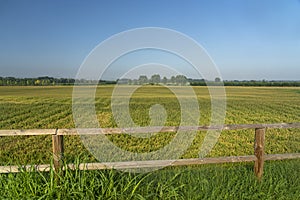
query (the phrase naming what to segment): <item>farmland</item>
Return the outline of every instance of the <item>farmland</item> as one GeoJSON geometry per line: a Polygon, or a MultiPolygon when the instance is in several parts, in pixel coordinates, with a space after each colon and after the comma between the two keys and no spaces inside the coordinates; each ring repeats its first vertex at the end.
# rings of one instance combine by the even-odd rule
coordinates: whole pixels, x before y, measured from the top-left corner
{"type": "MultiPolygon", "coordinates": [[[[0,87],[0,129],[27,129],[36,128],[40,129],[53,128],[74,128],[72,113],[72,87],[67,86],[27,87],[0,87]]],[[[243,87],[226,87],[227,101],[225,124],[244,124],[267,123],[300,122],[300,89],[291,87],[287,88],[243,87]]],[[[186,196],[186,190],[179,185],[188,185],[188,180],[194,184],[209,179],[209,177],[200,175],[202,173],[211,174],[213,184],[207,183],[201,186],[204,192],[215,192],[220,195],[226,195],[223,190],[217,191],[210,188],[222,184],[226,187],[234,182],[230,177],[237,169],[237,175],[232,177],[238,182],[239,176],[243,177],[247,176],[246,180],[252,184],[257,184],[251,179],[250,166],[242,164],[240,165],[224,165],[224,168],[217,166],[183,168],[170,170],[162,170],[162,182],[157,184],[162,184],[169,176],[182,180],[171,184],[164,190],[174,189],[174,195],[181,191],[182,197],[186,196]],[[194,176],[192,172],[199,175],[203,180],[191,180],[194,176]]],[[[0,165],[34,164],[51,163],[51,136],[14,136],[0,138],[1,145],[0,150],[0,165]]],[[[146,126],[150,124],[149,110],[152,105],[161,104],[165,108],[167,115],[165,125],[180,125],[180,106],[176,97],[169,89],[158,86],[143,86],[135,91],[130,101],[129,109],[133,121],[140,126],[146,126]]],[[[266,169],[266,186],[260,186],[266,198],[280,197],[291,189],[299,188],[299,161],[270,162],[266,169]],[[285,171],[297,173],[292,180],[281,175],[285,171]],[[272,187],[277,187],[283,191],[277,191],[278,197],[269,191],[272,187]],[[275,174],[272,180],[272,170],[275,174]],[[271,182],[276,180],[275,186],[271,182]],[[281,183],[286,186],[277,185],[281,183]]],[[[244,155],[253,155],[253,130],[239,130],[237,131],[223,131],[216,145],[208,156],[210,157],[244,155]]],[[[300,129],[268,129],[266,133],[266,153],[268,154],[300,152],[300,129]]],[[[164,146],[173,138],[174,134],[167,134],[163,133],[147,139],[129,137],[125,135],[108,136],[111,141],[124,149],[134,152],[148,152],[156,150],[164,146]]],[[[102,127],[116,127],[111,108],[111,96],[114,86],[99,86],[96,95],[96,111],[98,119],[102,127]]],[[[66,136],[65,141],[65,158],[67,162],[75,162],[80,156],[89,162],[96,161],[85,148],[78,136],[66,136]]],[[[207,87],[193,87],[198,99],[201,115],[199,124],[208,125],[210,121],[211,103],[207,87]]],[[[197,158],[205,132],[199,131],[192,144],[182,156],[182,158],[197,158]]],[[[146,177],[141,176],[136,178],[130,179],[132,175],[124,174],[124,182],[128,179],[137,181],[142,180],[146,183],[151,182],[149,177],[156,176],[159,172],[155,172],[146,177]]],[[[149,191],[145,188],[140,193],[145,195],[158,188],[149,185],[149,191]]],[[[106,173],[92,174],[85,172],[85,176],[100,176],[106,173]]],[[[108,177],[121,175],[118,174],[109,174],[117,172],[108,172],[108,177]]],[[[188,188],[194,195],[197,188],[188,188]]],[[[251,187],[245,183],[240,183],[242,187],[251,187]]],[[[21,180],[23,175],[15,175],[21,180]]],[[[249,188],[243,188],[242,191],[249,190],[249,188]]],[[[299,196],[299,191],[294,193],[299,196]]],[[[232,194],[229,190],[227,194],[232,194]]]]}

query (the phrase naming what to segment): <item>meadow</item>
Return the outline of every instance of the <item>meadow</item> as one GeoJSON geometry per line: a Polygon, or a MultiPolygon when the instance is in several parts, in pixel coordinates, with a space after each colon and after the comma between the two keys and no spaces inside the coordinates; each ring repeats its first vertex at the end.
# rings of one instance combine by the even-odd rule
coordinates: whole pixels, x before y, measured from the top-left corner
{"type": "MultiPolygon", "coordinates": [[[[63,181],[63,185],[54,185],[52,173],[27,173],[0,175],[1,189],[0,193],[8,195],[6,197],[26,198],[41,197],[46,199],[57,198],[85,198],[125,199],[129,198],[134,199],[224,199],[253,199],[257,198],[270,199],[296,199],[300,197],[300,167],[299,160],[287,161],[267,162],[264,178],[261,183],[257,182],[253,174],[252,164],[238,164],[212,165],[197,167],[188,167],[168,168],[144,175],[137,175],[113,171],[77,172],[67,172],[68,176],[63,181]],[[21,185],[26,189],[21,193],[16,185],[21,185]]],[[[72,107],[72,87],[68,86],[24,87],[4,87],[0,88],[0,129],[63,128],[73,128],[72,107]]],[[[225,124],[245,124],[295,122],[300,122],[300,89],[296,87],[226,87],[227,101],[225,124]]],[[[52,162],[51,136],[14,136],[0,138],[0,165],[42,164],[52,162]]],[[[152,105],[161,104],[166,109],[167,115],[165,125],[178,125],[180,121],[180,105],[175,95],[167,88],[159,86],[144,86],[135,91],[131,98],[129,106],[130,114],[134,122],[142,127],[150,124],[149,110],[152,105]]],[[[210,157],[244,155],[253,155],[254,130],[239,130],[237,131],[223,131],[217,143],[208,156],[210,157]]],[[[268,129],[266,133],[266,147],[265,152],[269,154],[286,153],[300,153],[300,129],[268,129]]],[[[113,143],[126,150],[133,152],[149,152],[160,148],[167,144],[175,135],[171,133],[167,134],[163,133],[147,139],[130,137],[126,135],[120,135],[108,136],[113,143]]],[[[99,86],[96,95],[96,109],[98,119],[102,127],[116,127],[111,108],[111,96],[114,86],[99,86]]],[[[65,161],[70,162],[93,162],[97,160],[84,148],[79,136],[66,136],[65,141],[65,161]]],[[[199,125],[209,125],[211,106],[209,94],[206,87],[193,87],[199,104],[201,115],[199,125]]],[[[192,144],[182,156],[182,158],[197,158],[205,133],[199,130],[192,144]]]]}

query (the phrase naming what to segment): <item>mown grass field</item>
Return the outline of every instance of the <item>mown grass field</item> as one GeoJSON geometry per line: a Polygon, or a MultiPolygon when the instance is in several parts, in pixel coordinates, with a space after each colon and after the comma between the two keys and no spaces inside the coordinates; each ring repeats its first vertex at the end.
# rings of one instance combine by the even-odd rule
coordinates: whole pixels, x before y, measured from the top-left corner
{"type": "MultiPolygon", "coordinates": [[[[149,175],[133,175],[115,172],[84,172],[70,173],[63,186],[49,185],[51,181],[51,174],[34,174],[2,175],[0,180],[4,187],[8,198],[12,195],[22,194],[14,186],[14,179],[16,184],[28,181],[25,188],[31,186],[20,198],[30,196],[43,196],[39,184],[47,188],[44,198],[60,198],[60,191],[69,190],[63,198],[81,198],[80,195],[88,195],[92,199],[93,194],[101,198],[123,199],[133,193],[132,199],[144,198],[149,199],[176,199],[226,198],[251,199],[259,198],[268,199],[295,199],[300,198],[300,175],[299,160],[279,162],[267,162],[263,183],[256,182],[252,172],[252,164],[247,164],[195,167],[180,168],[160,170],[149,175]],[[110,195],[97,193],[105,183],[93,183],[78,177],[83,177],[96,181],[95,177],[102,180],[104,175],[112,186],[104,191],[111,191],[110,195]],[[127,191],[123,191],[127,184],[132,184],[127,191]],[[72,184],[79,188],[70,189],[72,184]],[[90,183],[91,191],[87,189],[90,183]]],[[[0,129],[59,128],[73,128],[72,109],[72,87],[0,87],[0,129]]],[[[226,87],[227,99],[226,124],[278,123],[283,122],[300,122],[300,88],[226,87]]],[[[0,165],[33,164],[50,163],[52,158],[51,137],[47,136],[14,136],[14,137],[0,137],[0,165]]],[[[167,119],[165,125],[178,125],[180,121],[180,106],[175,95],[166,88],[155,86],[145,86],[138,89],[133,95],[130,101],[130,114],[135,123],[142,126],[146,126],[150,124],[149,110],[152,105],[159,104],[163,105],[167,112],[167,119]]],[[[253,146],[254,130],[240,130],[238,131],[223,131],[216,145],[208,156],[213,157],[222,156],[253,155],[253,146]]],[[[266,153],[270,154],[279,153],[291,153],[300,152],[300,129],[268,129],[266,135],[266,153]]],[[[129,137],[124,135],[109,136],[110,140],[124,149],[134,152],[147,152],[155,150],[166,145],[175,135],[163,133],[147,139],[129,137]]],[[[102,127],[116,127],[111,110],[111,96],[114,86],[100,86],[97,90],[96,101],[97,116],[102,127]]],[[[83,146],[78,136],[67,136],[65,140],[65,157],[67,162],[75,162],[79,155],[89,162],[96,161],[83,146]]],[[[198,99],[201,115],[199,124],[205,125],[209,124],[211,105],[207,87],[193,87],[198,99]]],[[[192,158],[197,157],[206,132],[199,132],[191,145],[181,158],[192,158]]]]}

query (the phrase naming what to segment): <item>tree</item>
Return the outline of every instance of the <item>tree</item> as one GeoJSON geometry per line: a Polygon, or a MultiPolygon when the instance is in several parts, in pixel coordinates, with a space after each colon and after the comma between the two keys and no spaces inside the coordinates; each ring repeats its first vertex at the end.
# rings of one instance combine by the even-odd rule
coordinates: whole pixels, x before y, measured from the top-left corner
{"type": "Polygon", "coordinates": [[[162,83],[166,85],[168,81],[169,80],[165,77],[163,77],[162,82],[162,83]]]}
{"type": "Polygon", "coordinates": [[[33,83],[36,85],[40,85],[41,81],[38,79],[33,83]]]}
{"type": "Polygon", "coordinates": [[[147,84],[148,83],[148,79],[146,75],[141,75],[138,80],[138,82],[140,85],[147,84]]]}
{"type": "Polygon", "coordinates": [[[218,77],[216,77],[215,80],[215,82],[221,82],[221,79],[218,77]]]}
{"type": "Polygon", "coordinates": [[[175,76],[171,76],[171,79],[170,80],[172,84],[175,84],[176,83],[176,79],[175,76]]]}
{"type": "Polygon", "coordinates": [[[155,84],[156,84],[160,83],[161,79],[160,75],[159,74],[155,74],[151,76],[151,82],[155,84]]]}
{"type": "Polygon", "coordinates": [[[43,86],[48,85],[49,85],[50,81],[49,79],[42,79],[42,84],[43,86]]]}
{"type": "Polygon", "coordinates": [[[177,75],[175,78],[177,86],[178,85],[186,85],[187,81],[187,78],[183,75],[177,75]]]}

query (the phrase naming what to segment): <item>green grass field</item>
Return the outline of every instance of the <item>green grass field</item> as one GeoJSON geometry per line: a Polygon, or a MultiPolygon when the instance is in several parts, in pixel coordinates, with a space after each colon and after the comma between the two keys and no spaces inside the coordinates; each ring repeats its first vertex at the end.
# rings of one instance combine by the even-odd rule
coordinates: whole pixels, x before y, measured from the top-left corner
{"type": "MultiPolygon", "coordinates": [[[[279,162],[267,162],[263,183],[258,183],[253,176],[252,165],[245,164],[193,167],[169,168],[145,175],[137,175],[115,172],[70,172],[69,176],[64,180],[64,184],[59,186],[51,185],[51,173],[34,174],[26,173],[1,175],[0,181],[4,189],[0,193],[6,194],[8,198],[31,198],[35,196],[43,196],[41,185],[46,188],[44,198],[81,198],[81,195],[91,200],[94,193],[98,198],[125,199],[132,194],[131,199],[177,199],[218,199],[259,199],[295,199],[300,198],[300,175],[299,160],[279,162]],[[111,193],[101,194],[99,190],[104,190],[101,186],[104,176],[108,179],[111,188],[105,188],[111,193]],[[30,187],[21,194],[15,184],[22,184],[25,188],[30,187]],[[61,196],[66,189],[66,196],[61,196]],[[23,181],[28,182],[25,187],[23,181]],[[87,187],[93,188],[88,191],[87,187]]],[[[56,86],[58,87],[0,87],[0,129],[63,128],[70,128],[74,127],[72,116],[72,87],[56,86]]],[[[226,87],[227,99],[226,124],[244,124],[265,123],[300,122],[300,88],[226,87]]],[[[47,136],[16,136],[12,137],[0,137],[0,165],[35,164],[50,163],[52,158],[51,137],[47,136]]],[[[155,86],[145,86],[138,89],[133,95],[130,101],[130,113],[134,122],[141,126],[147,126],[151,122],[148,114],[151,106],[157,104],[163,105],[167,112],[167,119],[164,125],[178,125],[180,121],[180,107],[175,95],[166,88],[155,86]]],[[[240,130],[238,131],[223,131],[217,143],[208,156],[213,157],[222,156],[253,155],[254,130],[240,130]]],[[[300,129],[268,129],[266,135],[266,153],[270,154],[279,153],[300,153],[300,129]]],[[[135,138],[124,135],[108,136],[116,145],[133,152],[149,152],[160,148],[168,143],[175,135],[171,134],[158,134],[148,139],[135,138]]],[[[96,101],[97,116],[102,127],[116,127],[111,110],[111,96],[114,86],[100,86],[97,90],[96,101]]],[[[65,141],[65,157],[67,162],[75,162],[79,155],[89,162],[96,161],[83,146],[78,136],[66,136],[65,141]]],[[[203,87],[193,87],[198,99],[201,115],[199,124],[208,126],[211,112],[210,100],[207,88],[203,87]]],[[[205,133],[199,131],[192,144],[181,158],[197,158],[205,133]]]]}
{"type": "Polygon", "coordinates": [[[55,181],[54,172],[46,173],[29,173],[25,172],[16,174],[0,175],[0,187],[1,199],[112,199],[116,200],[123,199],[180,199],[184,200],[189,199],[251,199],[288,199],[290,200],[299,199],[300,195],[299,189],[300,181],[300,164],[299,160],[285,161],[267,162],[264,171],[263,179],[259,183],[253,174],[253,164],[243,164],[211,165],[192,167],[169,168],[145,174],[135,174],[120,172],[112,170],[92,171],[67,171],[59,184],[55,181]]]}

